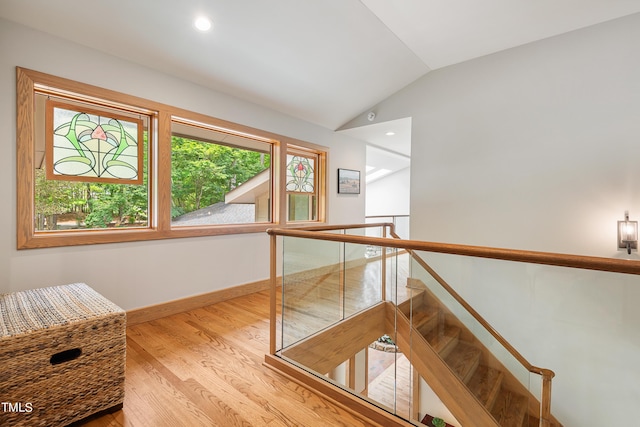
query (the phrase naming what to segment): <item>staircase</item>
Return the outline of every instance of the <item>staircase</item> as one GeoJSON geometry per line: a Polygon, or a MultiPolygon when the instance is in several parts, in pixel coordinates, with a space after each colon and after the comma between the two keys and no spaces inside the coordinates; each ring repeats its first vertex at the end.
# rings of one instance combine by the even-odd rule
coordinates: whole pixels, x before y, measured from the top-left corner
{"type": "Polygon", "coordinates": [[[427,399],[420,400],[420,381],[424,381],[456,420],[466,427],[494,427],[523,426],[554,427],[562,425],[551,415],[551,385],[554,371],[532,365],[414,251],[422,251],[583,268],[578,260],[551,254],[399,240],[391,224],[342,225],[289,229],[270,229],[271,269],[270,349],[264,360],[269,366],[329,395],[381,425],[404,426],[419,416],[427,399]],[[390,335],[411,367],[409,413],[406,417],[395,412],[384,410],[356,397],[367,397],[368,389],[354,386],[362,377],[368,359],[362,360],[363,350],[382,335],[390,335]],[[344,243],[335,246],[338,263],[315,268],[299,260],[327,248],[307,249],[309,255],[295,251],[282,254],[283,265],[292,265],[286,279],[283,266],[281,317],[283,328],[279,350],[277,327],[277,278],[278,236],[312,240],[344,243]],[[344,244],[392,247],[400,251],[381,251],[379,257],[347,258],[344,244]],[[346,229],[381,228],[383,237],[378,238],[349,234],[346,229]],[[538,375],[542,405],[523,383],[528,383],[529,375],[538,375]],[[340,375],[335,378],[343,388],[325,380],[340,366],[340,375]],[[415,277],[425,277],[429,288],[415,277]],[[462,313],[459,319],[448,307],[455,305],[454,313],[462,313]],[[406,279],[408,287],[397,286],[406,279]],[[444,298],[442,303],[433,293],[444,298]]]}
{"type": "MultiPolygon", "coordinates": [[[[413,331],[421,335],[457,377],[466,385],[468,389],[489,412],[501,427],[539,426],[539,420],[535,417],[539,412],[539,403],[529,392],[474,336],[423,284],[423,290],[399,306],[400,311],[410,320],[413,331]]],[[[417,288],[416,283],[412,283],[411,288],[417,288]]]]}

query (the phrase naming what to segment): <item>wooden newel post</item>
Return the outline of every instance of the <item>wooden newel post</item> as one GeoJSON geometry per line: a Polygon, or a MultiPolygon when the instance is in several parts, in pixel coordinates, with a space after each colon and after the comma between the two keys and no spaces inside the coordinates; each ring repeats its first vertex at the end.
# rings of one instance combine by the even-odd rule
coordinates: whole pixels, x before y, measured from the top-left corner
{"type": "Polygon", "coordinates": [[[270,238],[270,311],[270,335],[269,354],[275,355],[276,351],[276,298],[277,276],[277,236],[271,233],[270,238]]]}
{"type": "Polygon", "coordinates": [[[541,411],[540,416],[540,427],[551,427],[551,391],[552,379],[555,375],[553,371],[545,369],[541,369],[542,381],[541,411]]]}

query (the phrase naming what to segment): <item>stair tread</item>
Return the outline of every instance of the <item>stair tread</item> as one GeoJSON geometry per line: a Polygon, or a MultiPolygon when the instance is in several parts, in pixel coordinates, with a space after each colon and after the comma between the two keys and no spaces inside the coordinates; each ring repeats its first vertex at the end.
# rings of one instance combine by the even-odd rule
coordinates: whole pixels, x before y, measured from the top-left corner
{"type": "Polygon", "coordinates": [[[426,286],[422,280],[416,278],[408,277],[406,287],[409,288],[419,290],[423,290],[427,287],[426,286]]]}
{"type": "Polygon", "coordinates": [[[468,383],[468,387],[483,404],[486,407],[491,408],[494,404],[501,388],[502,379],[504,378],[504,373],[500,371],[486,366],[482,365],[478,367],[468,383]]]}
{"type": "Polygon", "coordinates": [[[503,427],[521,427],[524,422],[528,407],[528,403],[526,397],[517,393],[502,388],[491,411],[491,413],[498,423],[503,427]]]}
{"type": "Polygon", "coordinates": [[[424,324],[429,322],[437,318],[439,312],[438,308],[434,307],[423,306],[419,308],[415,308],[411,318],[412,325],[419,330],[424,324]]]}
{"type": "Polygon", "coordinates": [[[442,357],[446,357],[448,353],[445,354],[445,350],[458,339],[460,333],[460,329],[456,327],[448,325],[443,325],[432,329],[424,336],[429,343],[442,357]]]}
{"type": "Polygon", "coordinates": [[[460,341],[456,346],[444,360],[459,378],[466,383],[470,378],[479,364],[481,354],[481,350],[471,344],[460,341]]]}

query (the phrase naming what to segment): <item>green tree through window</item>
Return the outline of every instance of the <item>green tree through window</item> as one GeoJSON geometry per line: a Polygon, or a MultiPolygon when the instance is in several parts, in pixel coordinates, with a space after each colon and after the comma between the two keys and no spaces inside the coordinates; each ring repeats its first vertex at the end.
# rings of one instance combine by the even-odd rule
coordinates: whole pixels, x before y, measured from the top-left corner
{"type": "MultiPolygon", "coordinates": [[[[234,218],[232,203],[226,203],[226,196],[232,191],[258,176],[262,172],[270,168],[270,153],[218,144],[214,142],[206,142],[184,137],[174,136],[172,140],[172,163],[171,167],[172,191],[172,217],[179,222],[185,220],[183,215],[219,204],[216,208],[216,212],[211,208],[210,224],[229,222],[234,223],[246,221],[246,216],[239,218],[234,218]],[[215,213],[225,207],[226,214],[221,217],[216,217],[215,213]]],[[[242,200],[242,205],[256,205],[255,200],[242,200]]],[[[196,225],[203,225],[208,223],[202,219],[196,225]]],[[[268,194],[269,188],[268,184],[265,188],[268,194]]],[[[183,225],[192,225],[188,223],[183,225]]]]}

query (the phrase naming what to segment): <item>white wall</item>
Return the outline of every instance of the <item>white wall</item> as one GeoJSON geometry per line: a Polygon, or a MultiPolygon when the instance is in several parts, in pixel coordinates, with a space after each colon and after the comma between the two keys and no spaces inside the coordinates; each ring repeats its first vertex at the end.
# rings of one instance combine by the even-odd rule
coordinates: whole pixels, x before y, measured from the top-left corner
{"type": "Polygon", "coordinates": [[[79,281],[85,282],[126,310],[269,278],[269,255],[268,236],[263,233],[144,242],[16,251],[16,128],[15,66],[20,66],[176,106],[223,119],[330,147],[328,196],[329,221],[333,223],[364,223],[365,195],[340,199],[336,194],[336,168],[332,159],[340,159],[341,166],[364,171],[365,159],[365,144],[351,138],[250,103],[171,77],[167,75],[27,28],[4,20],[0,20],[0,139],[5,154],[0,157],[0,199],[5,201],[0,217],[0,293],[79,281]]]}
{"type": "MultiPolygon", "coordinates": [[[[376,122],[412,116],[412,158],[411,185],[412,233],[429,240],[615,257],[615,223],[628,209],[632,218],[640,219],[640,160],[640,58],[635,41],[640,35],[640,15],[625,18],[431,72],[380,104],[369,109],[377,112],[376,122]]],[[[345,127],[354,127],[368,123],[364,114],[345,127]]]]}
{"type": "MultiPolygon", "coordinates": [[[[414,239],[610,257],[628,257],[616,249],[616,223],[628,209],[632,219],[640,219],[640,15],[635,15],[434,71],[372,108],[380,121],[412,116],[411,233],[414,239]]],[[[640,418],[640,366],[637,362],[640,345],[640,317],[636,313],[640,304],[640,277],[623,275],[597,275],[565,270],[561,273],[517,264],[500,273],[483,260],[448,260],[438,264],[461,294],[533,363],[556,370],[552,410],[566,426],[606,425],[632,425],[640,418]]],[[[349,123],[349,127],[367,123],[364,115],[349,123]]]]}
{"type": "Polygon", "coordinates": [[[366,185],[366,215],[370,216],[381,215],[409,215],[410,201],[410,168],[406,168],[377,180],[366,185]]]}

